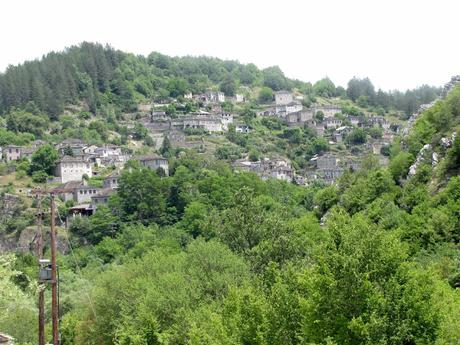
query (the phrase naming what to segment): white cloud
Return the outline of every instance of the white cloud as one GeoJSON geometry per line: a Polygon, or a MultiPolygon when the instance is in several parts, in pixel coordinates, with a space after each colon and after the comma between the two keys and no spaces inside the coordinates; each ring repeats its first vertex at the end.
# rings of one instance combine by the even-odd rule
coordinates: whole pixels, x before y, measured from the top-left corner
{"type": "Polygon", "coordinates": [[[156,51],[171,55],[208,55],[254,63],[260,67],[279,65],[288,76],[313,82],[327,75],[338,84],[344,85],[353,76],[369,76],[376,86],[386,89],[412,88],[425,83],[439,85],[460,72],[457,17],[460,7],[455,0],[418,1],[406,0],[369,1],[359,0],[323,0],[309,1],[295,0],[273,1],[228,0],[108,1],[20,0],[0,2],[0,41],[0,70],[4,70],[8,64],[15,64],[41,56],[51,50],[59,50],[85,40],[111,44],[116,48],[140,54],[156,51]]]}

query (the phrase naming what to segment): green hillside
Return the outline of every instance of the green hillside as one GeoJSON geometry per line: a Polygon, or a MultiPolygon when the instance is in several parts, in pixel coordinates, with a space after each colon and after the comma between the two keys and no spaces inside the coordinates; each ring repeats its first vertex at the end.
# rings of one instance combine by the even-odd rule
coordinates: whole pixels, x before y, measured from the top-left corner
{"type": "MultiPolygon", "coordinates": [[[[71,216],[72,202],[58,200],[61,335],[63,344],[88,345],[130,344],[253,345],[283,344],[366,345],[454,345],[460,343],[460,136],[460,85],[418,114],[415,109],[436,99],[440,89],[425,87],[403,93],[375,91],[368,80],[351,80],[346,90],[323,80],[313,84],[290,80],[277,68],[259,70],[255,66],[209,58],[172,58],[156,53],[143,58],[97,45],[87,43],[11,69],[0,77],[0,96],[5,128],[1,128],[0,145],[27,144],[38,138],[56,144],[71,137],[98,144],[115,143],[134,154],[120,173],[118,186],[105,205],[99,206],[93,216],[71,216]],[[171,130],[158,150],[145,138],[159,133],[150,130],[154,113],[173,122],[210,105],[183,97],[189,92],[198,94],[212,89],[221,90],[229,97],[242,92],[248,101],[217,104],[235,115],[235,121],[225,133],[211,133],[194,128],[184,128],[185,143],[195,140],[199,145],[176,148],[171,130]],[[311,122],[293,126],[278,117],[257,114],[273,106],[271,91],[289,90],[293,96],[302,96],[303,108],[336,104],[342,111],[329,118],[349,125],[350,131],[341,143],[330,141],[335,131],[326,128],[324,136],[316,133],[311,122]],[[342,174],[328,185],[319,179],[301,184],[233,168],[242,157],[253,163],[278,162],[276,156],[288,157],[297,173],[310,170],[313,158],[326,156],[360,158],[360,169],[341,169],[342,174]],[[11,86],[43,79],[39,88],[46,93],[63,92],[54,106],[45,97],[42,105],[30,91],[11,99],[11,86]],[[156,152],[168,158],[168,171],[145,168],[135,154],[156,152]],[[394,139],[383,153],[371,154],[365,144],[392,132],[394,139]],[[57,72],[54,63],[62,65],[63,78],[76,91],[47,84],[57,72]],[[378,115],[402,129],[397,131],[368,123],[378,115]],[[236,132],[236,125],[246,124],[252,129],[249,133],[236,132]],[[159,105],[146,112],[137,108],[146,102],[159,105]],[[363,126],[351,126],[351,120],[362,116],[363,126]],[[390,160],[387,167],[380,165],[381,155],[390,160]]],[[[14,249],[0,257],[0,330],[14,336],[21,345],[37,343],[37,264],[33,251],[12,245],[27,242],[28,231],[33,234],[37,203],[24,189],[45,185],[26,176],[50,167],[35,157],[1,164],[1,184],[0,243],[10,243],[14,249]]],[[[117,171],[108,166],[95,176],[84,178],[94,187],[117,171]]],[[[49,225],[49,200],[43,200],[46,230],[49,225]]],[[[51,340],[50,320],[47,316],[47,342],[51,340]]]]}

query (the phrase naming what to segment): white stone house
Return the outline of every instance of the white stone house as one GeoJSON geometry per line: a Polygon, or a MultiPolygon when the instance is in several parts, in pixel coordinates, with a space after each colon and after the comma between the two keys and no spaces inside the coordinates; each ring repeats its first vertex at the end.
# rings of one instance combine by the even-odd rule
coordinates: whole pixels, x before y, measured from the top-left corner
{"type": "Polygon", "coordinates": [[[302,104],[298,101],[292,101],[292,102],[282,105],[276,105],[275,111],[277,116],[284,117],[289,114],[301,111],[303,108],[302,104]]]}
{"type": "Polygon", "coordinates": [[[98,148],[98,146],[94,145],[91,145],[84,147],[82,151],[83,151],[84,154],[95,154],[95,153],[98,148]]]}
{"type": "Polygon", "coordinates": [[[293,102],[293,98],[292,93],[291,93],[287,91],[277,91],[279,92],[275,92],[275,103],[278,107],[278,105],[283,106],[281,105],[286,105],[293,102]]]}
{"type": "Polygon", "coordinates": [[[351,131],[352,127],[348,126],[340,126],[342,127],[338,127],[333,133],[332,136],[335,142],[337,143],[341,143],[343,140],[346,134],[347,134],[351,131]]]}
{"type": "Polygon", "coordinates": [[[73,190],[73,197],[77,204],[81,204],[82,203],[91,201],[91,198],[99,193],[100,189],[98,188],[86,185],[82,185],[77,187],[73,190]]]}
{"type": "Polygon", "coordinates": [[[235,94],[234,99],[234,100],[236,103],[240,103],[244,102],[244,96],[241,94],[235,94]]]}
{"type": "Polygon", "coordinates": [[[21,158],[21,154],[22,148],[21,146],[11,145],[9,145],[4,148],[3,152],[6,162],[9,162],[17,160],[21,158]]]}
{"type": "Polygon", "coordinates": [[[347,118],[350,122],[352,125],[357,127],[362,125],[364,122],[363,118],[356,116],[354,116],[348,115],[347,118]]]}
{"type": "Polygon", "coordinates": [[[159,156],[153,155],[149,155],[147,156],[143,156],[138,158],[138,159],[142,166],[143,166],[156,171],[158,168],[162,168],[167,176],[168,174],[169,176],[169,166],[168,161],[166,158],[159,156]]]}
{"type": "Polygon", "coordinates": [[[183,119],[183,129],[191,128],[196,129],[201,128],[209,132],[222,132],[228,129],[224,125],[221,116],[205,115],[198,115],[189,117],[183,119]]]}
{"type": "Polygon", "coordinates": [[[92,209],[96,210],[100,205],[105,205],[108,203],[109,197],[115,193],[115,190],[110,188],[106,188],[104,189],[99,191],[99,193],[95,195],[91,196],[91,205],[92,209]]]}
{"type": "Polygon", "coordinates": [[[225,96],[223,92],[208,91],[205,95],[206,95],[206,99],[208,102],[215,103],[220,103],[225,102],[225,96]]]}
{"type": "Polygon", "coordinates": [[[329,169],[333,169],[337,167],[339,162],[340,161],[338,157],[333,155],[327,154],[324,155],[315,157],[310,160],[317,163],[316,164],[317,169],[322,170],[329,169]]]}
{"type": "Polygon", "coordinates": [[[122,155],[122,152],[120,147],[115,145],[105,145],[97,148],[94,153],[100,157],[103,158],[113,157],[117,157],[122,155]]]}
{"type": "Polygon", "coordinates": [[[81,181],[84,175],[91,177],[92,175],[92,169],[91,165],[88,161],[81,158],[75,157],[65,156],[57,163],[55,174],[58,178],[61,183],[65,183],[71,181],[81,181]]]}
{"type": "Polygon", "coordinates": [[[233,123],[233,115],[229,113],[221,113],[220,115],[223,128],[226,132],[228,130],[228,126],[233,123]]]}
{"type": "Polygon", "coordinates": [[[314,113],[315,114],[320,111],[324,114],[324,118],[330,118],[335,116],[335,114],[340,113],[341,113],[341,109],[339,106],[331,105],[325,105],[323,106],[317,106],[312,108],[312,110],[314,113]]]}
{"type": "Polygon", "coordinates": [[[327,118],[325,122],[327,128],[337,128],[341,126],[343,121],[337,118],[327,118]]]}
{"type": "Polygon", "coordinates": [[[313,118],[313,113],[310,111],[299,111],[297,112],[291,113],[286,115],[285,120],[289,125],[302,124],[303,124],[312,120],[313,118]]]}
{"type": "Polygon", "coordinates": [[[109,175],[104,179],[103,183],[103,187],[104,189],[111,188],[109,189],[114,189],[118,188],[118,184],[120,177],[120,175],[116,172],[109,175]]]}

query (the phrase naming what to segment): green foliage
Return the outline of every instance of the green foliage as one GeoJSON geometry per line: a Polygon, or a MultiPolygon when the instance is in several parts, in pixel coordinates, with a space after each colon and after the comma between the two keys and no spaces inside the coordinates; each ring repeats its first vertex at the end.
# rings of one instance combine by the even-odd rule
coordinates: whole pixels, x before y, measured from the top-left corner
{"type": "Polygon", "coordinates": [[[13,255],[0,255],[0,327],[2,331],[14,337],[20,343],[32,343],[37,341],[37,324],[36,320],[37,310],[35,306],[33,295],[34,291],[28,288],[25,292],[12,282],[20,273],[14,270],[15,259],[13,255]]]}
{"type": "Polygon", "coordinates": [[[269,87],[262,87],[259,92],[258,97],[258,101],[261,103],[269,103],[273,101],[274,95],[273,90],[269,87]]]}
{"type": "Polygon", "coordinates": [[[313,85],[313,89],[316,95],[322,96],[325,97],[332,97],[336,95],[336,89],[334,84],[330,79],[326,77],[318,81],[313,85]]]}
{"type": "Polygon", "coordinates": [[[364,144],[367,140],[367,136],[365,131],[361,128],[355,128],[346,136],[345,140],[347,144],[352,145],[357,145],[364,144]]]}
{"type": "Polygon", "coordinates": [[[147,224],[151,222],[155,222],[159,224],[166,224],[170,222],[173,215],[172,210],[168,204],[168,199],[170,191],[169,186],[169,180],[161,178],[151,169],[132,169],[131,172],[125,170],[120,179],[118,188],[119,204],[118,206],[123,220],[135,221],[147,224]]]}
{"type": "Polygon", "coordinates": [[[406,178],[407,175],[410,167],[414,160],[413,156],[410,153],[402,151],[392,158],[390,164],[389,169],[395,181],[399,181],[402,179],[406,178]]]}
{"type": "Polygon", "coordinates": [[[288,83],[287,79],[284,75],[284,74],[278,66],[272,66],[262,70],[264,87],[265,86],[275,91],[279,91],[288,88],[288,83]]]}
{"type": "Polygon", "coordinates": [[[47,118],[43,115],[33,114],[23,110],[14,109],[8,113],[7,118],[7,130],[14,132],[30,133],[38,137],[42,136],[48,127],[48,122],[47,118]]]}
{"type": "Polygon", "coordinates": [[[235,95],[237,86],[233,77],[229,74],[227,74],[227,75],[224,79],[220,84],[220,91],[222,91],[225,95],[231,97],[235,95]]]}
{"type": "Polygon", "coordinates": [[[435,297],[435,289],[432,284],[438,279],[428,272],[424,272],[404,263],[407,257],[405,246],[398,240],[396,236],[368,223],[362,216],[351,217],[337,212],[328,223],[328,230],[331,236],[323,251],[318,258],[318,265],[304,272],[303,279],[306,293],[302,298],[304,317],[302,327],[303,337],[306,342],[319,342],[328,337],[340,344],[354,344],[403,343],[407,341],[414,343],[434,343],[436,334],[440,320],[438,306],[434,305],[435,297]]]}
{"type": "Polygon", "coordinates": [[[53,175],[55,168],[59,158],[58,152],[50,145],[42,145],[37,151],[33,153],[29,170],[29,174],[39,176],[36,174],[49,175],[53,175]]]}
{"type": "Polygon", "coordinates": [[[233,161],[242,157],[242,155],[241,151],[238,147],[232,146],[224,146],[218,148],[215,153],[216,158],[223,160],[229,160],[233,161]]]}

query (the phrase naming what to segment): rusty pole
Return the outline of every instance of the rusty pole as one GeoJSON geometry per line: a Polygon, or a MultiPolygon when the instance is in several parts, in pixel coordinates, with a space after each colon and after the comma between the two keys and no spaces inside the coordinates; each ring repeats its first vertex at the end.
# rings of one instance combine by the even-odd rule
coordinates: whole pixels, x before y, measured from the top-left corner
{"type": "MultiPolygon", "coordinates": [[[[38,304],[39,312],[39,345],[45,345],[45,319],[44,296],[44,284],[40,284],[38,304]]],[[[37,247],[37,254],[39,262],[39,267],[41,266],[40,261],[43,257],[43,241],[42,220],[41,199],[42,198],[38,197],[37,210],[37,234],[38,238],[37,247]]]]}
{"type": "Polygon", "coordinates": [[[57,238],[55,224],[55,203],[54,194],[50,192],[51,200],[51,267],[52,271],[51,273],[52,295],[52,319],[53,341],[53,345],[59,345],[59,332],[58,328],[59,314],[58,306],[57,287],[57,267],[56,263],[57,247],[57,238]]]}

